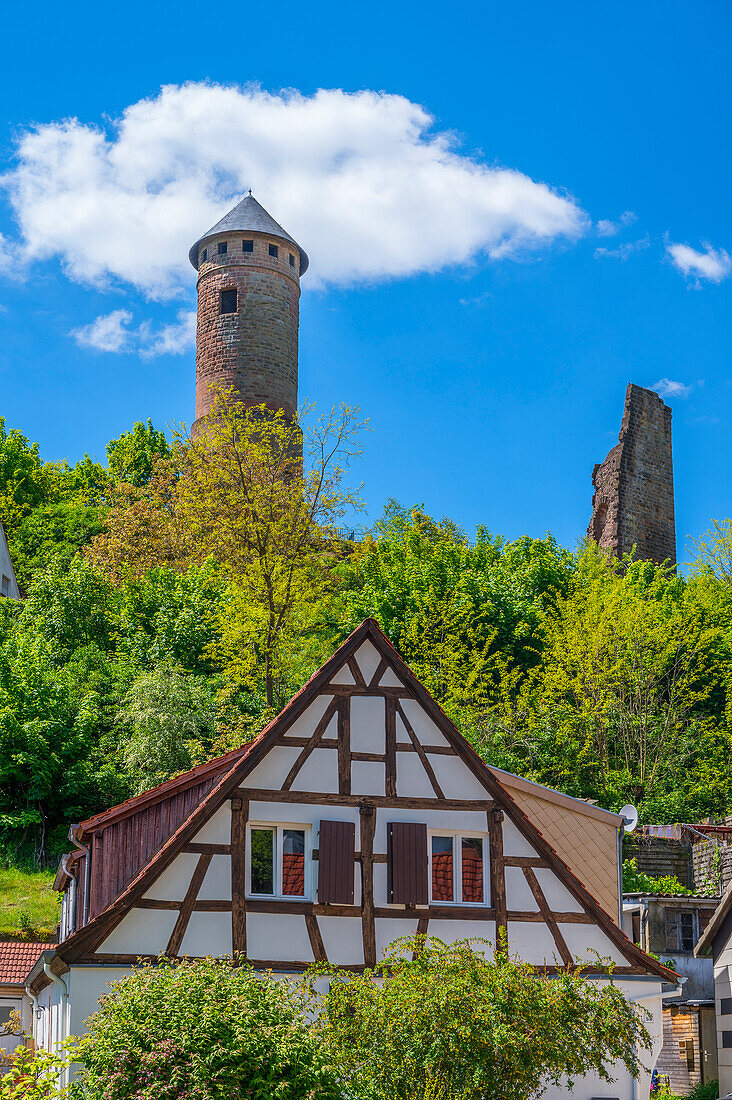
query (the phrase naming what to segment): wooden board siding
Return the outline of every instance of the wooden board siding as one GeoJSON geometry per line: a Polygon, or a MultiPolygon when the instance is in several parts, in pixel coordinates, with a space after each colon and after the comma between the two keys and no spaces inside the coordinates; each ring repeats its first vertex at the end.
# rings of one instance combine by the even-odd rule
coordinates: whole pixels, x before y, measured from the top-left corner
{"type": "Polygon", "coordinates": [[[355,840],[355,826],[353,822],[322,819],[320,823],[318,866],[318,901],[322,904],[353,904],[354,896],[355,840]]]}
{"type": "Polygon", "coordinates": [[[204,779],[201,783],[174,794],[160,802],[147,805],[139,811],[100,830],[94,836],[92,908],[91,917],[105,909],[126,886],[153,854],[157,852],[178,827],[192,812],[216,782],[216,776],[204,779]],[[101,849],[101,874],[98,861],[101,849]]]}
{"type": "Polygon", "coordinates": [[[395,904],[428,905],[428,877],[427,828],[425,824],[412,822],[395,822],[387,824],[388,889],[389,901],[395,904]]]}

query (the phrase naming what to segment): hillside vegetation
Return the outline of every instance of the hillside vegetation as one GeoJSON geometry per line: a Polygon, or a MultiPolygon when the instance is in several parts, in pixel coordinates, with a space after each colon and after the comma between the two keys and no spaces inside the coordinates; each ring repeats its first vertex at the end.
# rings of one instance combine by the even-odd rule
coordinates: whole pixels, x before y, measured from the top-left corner
{"type": "Polygon", "coordinates": [[[645,821],[693,820],[732,809],[732,593],[729,521],[716,525],[688,578],[644,562],[615,562],[590,545],[567,551],[551,537],[505,540],[482,526],[469,536],[450,520],[390,501],[372,531],[356,539],[342,535],[360,501],[346,486],[349,460],[358,452],[359,427],[350,409],[301,427],[238,412],[223,400],[217,425],[204,440],[169,439],[147,422],[108,444],[106,465],[87,458],[73,466],[42,461],[38,446],[0,420],[0,509],[25,600],[0,602],[0,851],[12,864],[49,866],[66,845],[71,823],[251,738],[364,617],[374,615],[390,640],[486,761],[614,809],[632,800],[645,821]]]}

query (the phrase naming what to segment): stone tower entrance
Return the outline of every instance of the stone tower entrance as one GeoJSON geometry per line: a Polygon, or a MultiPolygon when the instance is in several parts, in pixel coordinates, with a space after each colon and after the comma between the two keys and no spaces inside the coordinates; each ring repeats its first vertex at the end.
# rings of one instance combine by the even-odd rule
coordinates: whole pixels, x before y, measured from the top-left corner
{"type": "Polygon", "coordinates": [[[630,383],[627,388],[624,413],[618,443],[609,453],[603,463],[594,466],[592,478],[594,491],[588,537],[620,558],[635,546],[637,559],[676,565],[676,548],[671,423],[671,410],[654,391],[630,383]]]}
{"type": "Polygon", "coordinates": [[[298,345],[300,276],[308,269],[308,255],[254,198],[250,193],[191,247],[188,257],[198,273],[198,295],[196,361],[196,418],[192,429],[195,435],[211,408],[214,387],[233,388],[247,407],[263,404],[274,410],[283,409],[289,417],[296,411],[298,396],[298,345]]]}

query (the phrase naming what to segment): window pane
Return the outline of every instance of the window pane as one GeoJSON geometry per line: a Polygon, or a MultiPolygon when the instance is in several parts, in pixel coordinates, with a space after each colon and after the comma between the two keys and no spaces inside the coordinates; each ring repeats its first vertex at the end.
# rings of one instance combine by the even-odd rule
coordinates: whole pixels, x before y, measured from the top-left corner
{"type": "Polygon", "coordinates": [[[237,313],[237,292],[236,288],[232,288],[220,291],[220,311],[222,314],[237,313]]]}
{"type": "Polygon", "coordinates": [[[267,829],[252,829],[251,834],[251,893],[274,895],[274,831],[267,829]]]}
{"type": "Polygon", "coordinates": [[[305,832],[301,830],[289,829],[283,829],[283,870],[282,893],[286,896],[303,896],[305,892],[305,832]]]}
{"type": "Polygon", "coordinates": [[[666,949],[670,951],[676,951],[681,950],[679,931],[679,912],[674,910],[666,910],[666,949]]]}
{"type": "Polygon", "coordinates": [[[681,950],[688,952],[692,952],[694,945],[693,913],[688,911],[684,912],[682,910],[681,917],[681,950]]]}
{"type": "Polygon", "coordinates": [[[434,901],[453,901],[453,838],[433,836],[431,841],[432,845],[432,897],[434,901]]]}
{"type": "Polygon", "coordinates": [[[468,838],[462,837],[462,902],[482,902],[484,898],[483,871],[483,841],[479,838],[468,838]]]}

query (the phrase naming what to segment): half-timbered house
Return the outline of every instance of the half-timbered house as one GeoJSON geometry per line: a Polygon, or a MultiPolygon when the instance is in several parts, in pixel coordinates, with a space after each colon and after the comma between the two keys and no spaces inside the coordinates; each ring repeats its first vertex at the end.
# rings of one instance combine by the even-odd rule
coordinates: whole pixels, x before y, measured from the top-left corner
{"type": "MultiPolygon", "coordinates": [[[[372,967],[393,939],[418,931],[449,941],[473,936],[496,942],[497,929],[505,930],[510,951],[550,975],[581,960],[594,980],[607,981],[608,959],[624,992],[651,1011],[651,1029],[660,1050],[662,986],[675,976],[625,937],[618,926],[618,816],[484,765],[398,655],[373,620],[365,620],[254,742],[71,828],[76,851],[65,859],[57,885],[64,891],[60,944],[40,960],[30,979],[40,1007],[38,1042],[47,1045],[68,1033],[79,1033],[109,980],[121,976],[140,959],[154,961],[160,956],[245,956],[255,967],[295,975],[317,959],[352,968],[372,967]]],[[[589,1080],[578,1085],[576,1097],[635,1097],[635,1085],[625,1073],[611,1089],[589,1080]]]]}

